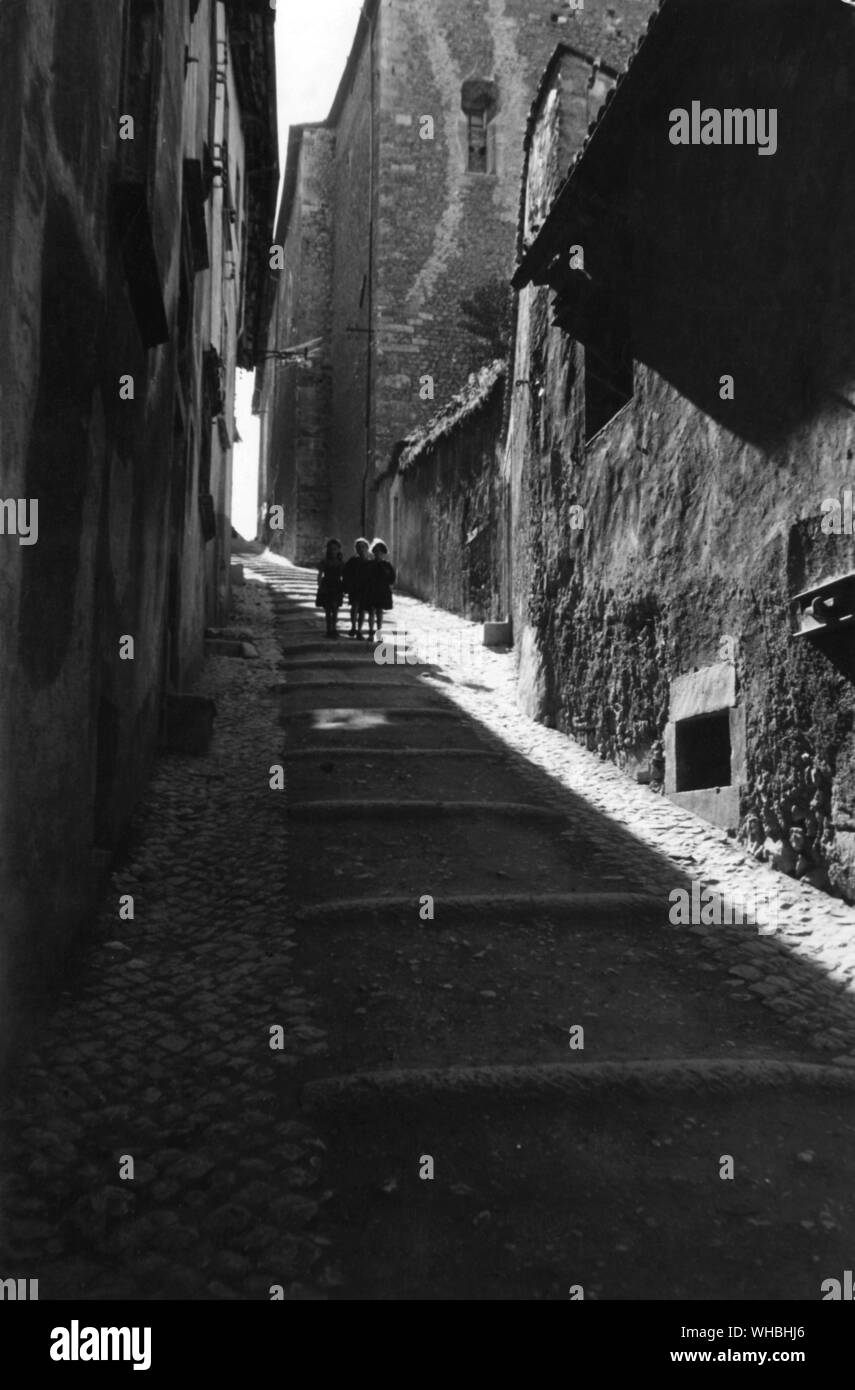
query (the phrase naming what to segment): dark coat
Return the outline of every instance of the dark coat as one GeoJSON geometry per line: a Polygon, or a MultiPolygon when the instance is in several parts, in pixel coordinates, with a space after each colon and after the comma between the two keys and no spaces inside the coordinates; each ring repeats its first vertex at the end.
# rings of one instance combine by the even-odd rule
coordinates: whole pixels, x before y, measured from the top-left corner
{"type": "Polygon", "coordinates": [[[366,606],[376,609],[391,610],[393,606],[392,595],[392,589],[396,581],[396,570],[388,560],[375,560],[371,566],[371,571],[366,606]]]}
{"type": "Polygon", "coordinates": [[[339,608],[343,602],[344,588],[344,567],[342,563],[333,563],[325,560],[319,565],[318,587],[316,598],[316,606],[324,608],[339,608]]]}
{"type": "Polygon", "coordinates": [[[344,591],[353,602],[366,602],[365,597],[370,577],[369,573],[373,568],[374,564],[373,560],[364,560],[355,555],[348,559],[344,566],[343,573],[344,591]]]}

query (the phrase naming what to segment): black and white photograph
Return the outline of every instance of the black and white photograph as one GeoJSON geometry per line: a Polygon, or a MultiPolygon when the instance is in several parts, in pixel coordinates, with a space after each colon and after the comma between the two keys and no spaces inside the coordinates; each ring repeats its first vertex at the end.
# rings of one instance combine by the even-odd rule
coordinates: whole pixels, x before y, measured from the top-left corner
{"type": "MultiPolygon", "coordinates": [[[[680,1362],[812,1363],[807,1304],[855,1301],[855,4],[850,0],[0,0],[0,1330],[16,1337],[31,1304],[57,1304],[24,1355],[45,1372],[94,1361],[163,1375],[184,1363],[157,1335],[175,1303],[267,1303],[264,1336],[297,1335],[275,1302],[563,1302],[570,1341],[596,1325],[636,1372],[680,1362]]],[[[225,1355],[239,1312],[206,1314],[225,1355]]]]}

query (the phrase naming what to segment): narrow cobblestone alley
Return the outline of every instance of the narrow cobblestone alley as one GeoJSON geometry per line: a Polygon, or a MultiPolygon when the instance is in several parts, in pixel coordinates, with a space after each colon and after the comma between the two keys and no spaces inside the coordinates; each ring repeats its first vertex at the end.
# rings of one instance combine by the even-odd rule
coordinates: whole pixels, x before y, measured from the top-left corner
{"type": "Polygon", "coordinates": [[[709,883],[744,873],[744,859],[721,836],[516,712],[509,697],[511,655],[465,649],[466,623],[399,597],[386,665],[365,644],[323,641],[312,576],[266,556],[249,555],[231,635],[253,640],[258,658],[209,657],[199,689],[217,701],[214,743],[206,757],[161,757],[125,862],[117,865],[85,958],[19,1064],[4,1118],[2,1263],[39,1280],[42,1299],[269,1299],[280,1286],[286,1299],[563,1299],[582,1288],[586,1299],[818,1298],[820,1281],[846,1267],[852,1242],[855,1024],[850,910],[809,889],[791,896],[776,935],[748,927],[676,928],[668,924],[668,893],[703,873],[709,883]],[[408,666],[403,654],[437,631],[459,639],[460,659],[408,666]],[[134,921],[118,919],[122,894],[134,896],[134,921]]]}

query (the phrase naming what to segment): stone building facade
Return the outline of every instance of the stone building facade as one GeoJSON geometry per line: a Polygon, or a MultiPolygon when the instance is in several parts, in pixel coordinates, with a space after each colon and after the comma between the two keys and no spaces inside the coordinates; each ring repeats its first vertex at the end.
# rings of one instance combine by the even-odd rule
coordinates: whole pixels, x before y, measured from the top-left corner
{"type": "Polygon", "coordinates": [[[0,893],[4,906],[0,947],[2,1044],[20,1006],[64,957],[86,917],[95,883],[128,823],[163,728],[166,693],[182,690],[200,664],[205,623],[222,615],[227,598],[234,364],[252,365],[263,330],[263,300],[276,180],[272,10],[260,0],[123,0],[33,0],[0,7],[0,421],[3,488],[0,536],[0,756],[4,770],[0,806],[0,893]],[[37,516],[37,535],[22,535],[21,506],[37,516]]]}
{"type": "Polygon", "coordinates": [[[262,358],[256,373],[255,409],[260,421],[259,512],[265,541],[275,550],[305,558],[313,556],[330,513],[329,447],[332,411],[331,374],[332,197],[335,135],[326,125],[302,125],[291,128],[282,201],[274,241],[285,253],[278,281],[268,285],[270,304],[268,354],[262,358]],[[268,497],[282,507],[281,526],[271,526],[265,505],[268,497]]]}
{"type": "MultiPolygon", "coordinates": [[[[663,777],[666,794],[730,832],[758,813],[787,870],[855,898],[855,708],[853,642],[855,575],[851,480],[855,448],[855,371],[851,335],[855,266],[847,248],[855,195],[850,156],[855,125],[851,74],[855,36],[850,7],[823,1],[806,14],[796,3],[695,5],[667,0],[566,179],[544,104],[529,146],[506,466],[512,518],[512,603],[523,699],[532,712],[574,733],[636,775],[663,777]],[[584,527],[569,525],[571,508],[582,509],[584,527]]],[[[573,61],[562,60],[556,103],[574,100],[573,61]]]]}
{"type": "MultiPolygon", "coordinates": [[[[308,559],[331,531],[345,539],[375,526],[373,480],[386,469],[395,444],[429,418],[491,355],[484,343],[460,329],[461,304],[477,287],[507,281],[513,269],[523,141],[528,111],[542,71],[560,38],[619,64],[628,57],[650,7],[644,0],[585,0],[582,7],[559,0],[369,0],[363,10],[355,42],[326,126],[334,135],[331,204],[330,328],[323,355],[329,360],[331,401],[327,442],[328,511],[313,481],[306,493],[311,518],[286,522],[289,535],[306,535],[305,550],[293,550],[291,558],[308,559]]],[[[299,507],[299,482],[305,468],[299,452],[283,473],[283,454],[262,453],[262,502],[299,507]]],[[[316,431],[298,424],[291,434],[308,439],[305,473],[314,480],[318,464],[316,431]]],[[[259,399],[260,410],[270,415],[275,374],[267,374],[259,399]]],[[[288,296],[287,274],[279,274],[279,295],[288,296]]],[[[269,352],[289,346],[271,337],[269,352]]],[[[277,426],[267,426],[267,439],[273,442],[277,426]]]]}

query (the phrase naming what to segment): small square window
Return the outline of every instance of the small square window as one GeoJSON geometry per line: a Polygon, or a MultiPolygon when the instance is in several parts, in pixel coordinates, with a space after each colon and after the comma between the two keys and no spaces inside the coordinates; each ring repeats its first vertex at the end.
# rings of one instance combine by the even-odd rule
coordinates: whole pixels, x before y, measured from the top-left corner
{"type": "Polygon", "coordinates": [[[681,792],[731,786],[731,743],[729,710],[722,711],[678,721],[675,726],[676,791],[681,792]]]}

